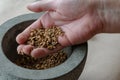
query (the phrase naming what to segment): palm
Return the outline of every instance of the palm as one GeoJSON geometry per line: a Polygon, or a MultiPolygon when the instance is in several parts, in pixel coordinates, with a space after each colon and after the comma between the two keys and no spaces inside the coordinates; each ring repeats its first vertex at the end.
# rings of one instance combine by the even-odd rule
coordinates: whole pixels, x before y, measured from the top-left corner
{"type": "MultiPolygon", "coordinates": [[[[100,25],[101,23],[99,18],[96,12],[90,12],[92,11],[88,9],[86,12],[85,9],[86,7],[79,8],[80,6],[75,7],[75,5],[72,6],[72,3],[67,0],[63,3],[62,2],[62,0],[61,0],[56,9],[53,9],[51,6],[50,8],[45,6],[40,6],[44,9],[42,9],[37,6],[36,6],[38,3],[35,5],[36,7],[31,8],[30,6],[29,8],[30,10],[38,12],[39,11],[46,10],[50,10],[47,12],[25,30],[20,34],[16,37],[17,41],[20,45],[18,47],[18,51],[21,51],[21,49],[24,53],[29,54],[35,57],[39,57],[50,53],[60,49],[66,46],[73,45],[85,42],[98,32],[100,32],[97,30],[101,30],[101,26],[100,25]],[[29,37],[30,29],[33,28],[37,28],[41,26],[42,25],[48,27],[52,25],[56,25],[62,28],[62,29],[65,33],[65,35],[61,37],[58,38],[59,43],[62,45],[60,48],[53,51],[49,51],[49,50],[42,48],[38,48],[33,50],[32,51],[33,47],[29,45],[22,45],[27,39],[29,37]],[[68,10],[70,4],[71,6],[71,8],[76,8],[72,10],[68,10]],[[67,3],[65,4],[67,5],[59,6],[60,3],[62,4],[67,3]],[[22,37],[25,36],[27,37],[22,37]],[[76,11],[78,12],[75,12],[76,11]]],[[[74,3],[78,3],[79,0],[75,0],[76,2],[74,3]]],[[[60,0],[57,0],[56,3],[59,1],[60,0]]]]}

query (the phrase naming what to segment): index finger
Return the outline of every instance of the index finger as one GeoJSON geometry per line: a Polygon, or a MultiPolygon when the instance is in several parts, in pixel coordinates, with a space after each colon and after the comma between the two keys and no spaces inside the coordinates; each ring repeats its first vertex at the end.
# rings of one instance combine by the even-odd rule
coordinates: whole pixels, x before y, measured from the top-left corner
{"type": "Polygon", "coordinates": [[[25,41],[26,43],[26,41],[30,35],[30,31],[33,29],[40,28],[42,27],[41,19],[40,18],[37,20],[28,27],[21,33],[16,37],[16,41],[20,44],[23,44],[25,41]]]}

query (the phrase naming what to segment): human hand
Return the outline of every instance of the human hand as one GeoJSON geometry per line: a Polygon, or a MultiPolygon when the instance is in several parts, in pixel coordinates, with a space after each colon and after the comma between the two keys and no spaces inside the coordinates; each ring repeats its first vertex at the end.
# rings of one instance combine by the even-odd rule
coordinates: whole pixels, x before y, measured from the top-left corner
{"type": "Polygon", "coordinates": [[[92,37],[96,34],[101,32],[103,27],[102,24],[102,22],[98,14],[94,4],[90,3],[86,3],[85,0],[81,1],[83,0],[41,0],[43,1],[36,2],[28,6],[28,9],[35,12],[39,12],[46,11],[46,13],[40,17],[40,18],[27,28],[21,33],[17,36],[16,41],[20,44],[17,49],[18,52],[22,51],[26,54],[30,55],[37,58],[37,57],[41,57],[47,55],[65,47],[68,46],[82,43],[86,41],[92,37]],[[60,47],[56,49],[51,51],[45,48],[39,48],[33,49],[34,47],[30,45],[24,45],[24,44],[27,40],[29,36],[31,29],[39,28],[42,25],[46,28],[52,25],[56,25],[62,28],[62,29],[65,33],[64,36],[60,36],[58,39],[58,41],[61,45],[60,47]]]}

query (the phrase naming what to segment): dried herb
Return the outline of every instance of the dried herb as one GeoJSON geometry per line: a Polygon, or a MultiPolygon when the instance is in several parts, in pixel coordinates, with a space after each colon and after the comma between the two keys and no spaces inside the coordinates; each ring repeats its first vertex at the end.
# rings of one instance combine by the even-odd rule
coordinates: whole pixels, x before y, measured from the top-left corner
{"type": "Polygon", "coordinates": [[[16,64],[25,68],[34,69],[39,69],[37,70],[45,69],[49,68],[54,67],[62,63],[67,59],[67,55],[62,51],[58,51],[57,53],[54,53],[45,57],[37,59],[31,57],[27,55],[21,55],[21,58],[20,58],[16,60],[16,64]]]}
{"type": "MultiPolygon", "coordinates": [[[[31,30],[30,35],[26,43],[27,44],[34,46],[36,48],[43,48],[43,47],[48,49],[51,50],[55,49],[57,46],[61,46],[60,45],[58,41],[58,38],[59,36],[64,34],[64,32],[58,27],[54,26],[50,28],[42,28],[31,30]]],[[[60,51],[59,51],[55,53],[49,55],[45,57],[37,59],[30,57],[32,56],[25,55],[23,52],[20,59],[19,57],[16,61],[16,64],[25,68],[34,69],[38,69],[38,70],[42,69],[46,69],[49,68],[54,67],[64,62],[67,58],[66,52],[65,54],[63,50],[62,50],[60,51]]]]}

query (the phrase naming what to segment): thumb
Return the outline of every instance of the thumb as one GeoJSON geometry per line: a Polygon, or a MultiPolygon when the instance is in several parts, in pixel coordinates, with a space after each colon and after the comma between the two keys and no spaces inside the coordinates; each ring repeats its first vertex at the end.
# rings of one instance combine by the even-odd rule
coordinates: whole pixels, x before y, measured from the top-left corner
{"type": "Polygon", "coordinates": [[[48,11],[53,11],[55,7],[55,1],[53,0],[40,0],[42,1],[38,1],[28,5],[27,8],[32,11],[35,12],[48,11]]]}
{"type": "Polygon", "coordinates": [[[93,18],[89,15],[87,15],[85,16],[80,19],[78,19],[66,25],[60,26],[64,32],[65,34],[61,36],[58,38],[58,42],[63,46],[67,46],[79,44],[85,42],[91,38],[92,37],[99,32],[100,29],[101,31],[101,26],[97,26],[99,25],[99,20],[91,19],[93,18]],[[94,20],[94,24],[93,22],[94,20]]]}

